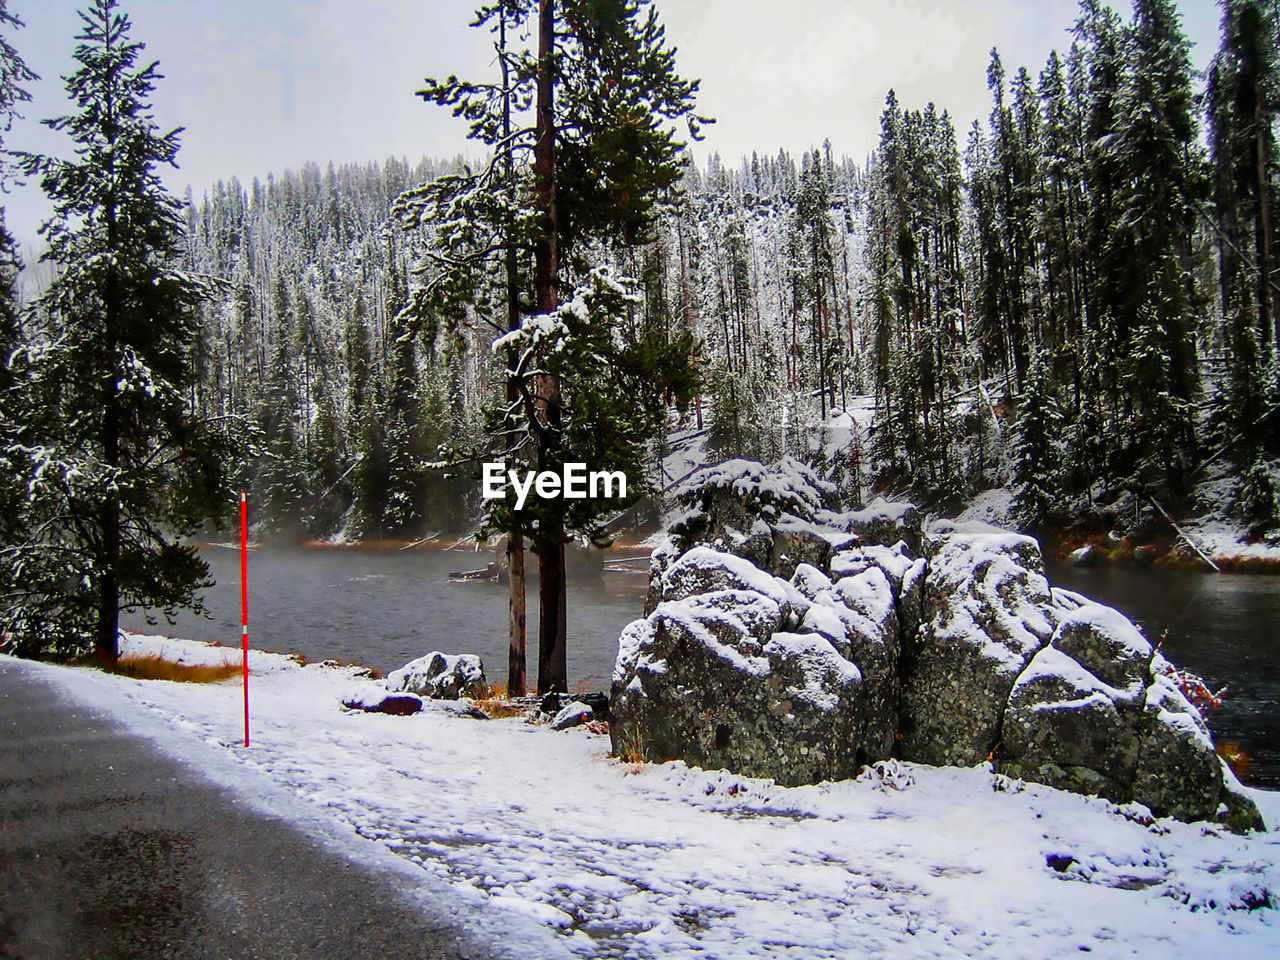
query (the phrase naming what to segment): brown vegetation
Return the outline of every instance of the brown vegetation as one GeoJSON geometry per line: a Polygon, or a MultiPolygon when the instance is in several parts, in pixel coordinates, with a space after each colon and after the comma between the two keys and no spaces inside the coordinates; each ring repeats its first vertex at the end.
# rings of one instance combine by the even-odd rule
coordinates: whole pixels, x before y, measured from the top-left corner
{"type": "Polygon", "coordinates": [[[215,683],[224,681],[241,674],[241,664],[229,663],[217,665],[198,665],[181,663],[167,660],[159,655],[122,657],[118,662],[115,673],[137,679],[203,683],[215,683]]]}

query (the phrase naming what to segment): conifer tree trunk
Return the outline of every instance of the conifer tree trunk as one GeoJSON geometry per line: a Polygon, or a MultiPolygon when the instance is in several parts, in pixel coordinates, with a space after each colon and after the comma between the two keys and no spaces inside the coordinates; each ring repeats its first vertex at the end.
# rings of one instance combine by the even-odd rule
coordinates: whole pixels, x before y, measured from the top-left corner
{"type": "MultiPolygon", "coordinates": [[[[102,541],[101,558],[103,569],[101,573],[95,649],[96,658],[103,669],[114,673],[118,660],[119,609],[119,584],[117,573],[120,555],[121,528],[120,511],[114,491],[107,491],[100,509],[100,520],[102,541]]],[[[111,382],[108,388],[103,423],[103,453],[105,465],[112,470],[120,466],[120,420],[116,384],[116,374],[113,370],[109,375],[111,382]]],[[[108,331],[107,338],[111,356],[115,356],[116,350],[111,331],[111,322],[108,318],[108,331]]],[[[112,311],[109,305],[106,312],[109,318],[112,311]]]]}
{"type": "MultiPolygon", "coordinates": [[[[517,530],[510,533],[507,540],[509,599],[509,630],[508,697],[523,696],[526,692],[527,633],[526,624],[526,591],[524,541],[523,534],[517,530]]],[[[511,121],[509,70],[506,58],[506,19],[504,13],[500,20],[501,67],[503,80],[503,119],[506,174],[511,193],[515,192],[512,153],[510,141],[511,121]]],[[[514,237],[509,237],[505,253],[506,291],[509,331],[520,328],[517,259],[514,237]]],[[[515,379],[509,377],[507,384],[507,402],[512,405],[519,397],[519,387],[515,379]]]]}
{"type": "Polygon", "coordinates": [[[1271,287],[1274,282],[1272,266],[1274,236],[1269,205],[1270,189],[1264,134],[1269,119],[1263,113],[1264,99],[1260,92],[1255,97],[1255,132],[1258,211],[1255,234],[1255,243],[1259,277],[1258,292],[1260,320],[1259,341],[1265,343],[1268,332],[1272,333],[1276,350],[1280,352],[1280,297],[1274,295],[1271,287]],[[1269,313],[1271,315],[1272,331],[1266,330],[1269,313]]]}
{"type": "MultiPolygon", "coordinates": [[[[101,570],[95,642],[95,657],[103,670],[115,672],[118,662],[119,602],[120,593],[117,567],[120,561],[121,529],[120,509],[113,479],[112,485],[104,494],[99,513],[101,533],[101,570]]],[[[117,296],[114,282],[109,282],[103,310],[105,351],[111,365],[105,373],[107,382],[104,399],[102,439],[103,461],[108,470],[115,471],[120,465],[121,422],[119,404],[118,372],[120,347],[117,326],[117,296]]],[[[109,238],[112,231],[115,211],[109,211],[107,216],[109,238]]]]}
{"type": "MultiPolygon", "coordinates": [[[[535,248],[535,281],[538,313],[552,314],[558,306],[557,280],[558,268],[555,163],[554,83],[555,0],[539,0],[539,62],[537,88],[537,133],[534,161],[541,229],[535,248]]],[[[567,691],[565,558],[561,501],[553,501],[537,537],[536,551],[539,558],[540,595],[538,692],[567,691]]],[[[538,450],[539,470],[554,470],[556,450],[550,448],[560,429],[561,401],[558,378],[544,374],[537,385],[539,403],[547,430],[542,432],[538,450]]]]}
{"type": "MultiPolygon", "coordinates": [[[[115,476],[111,476],[111,483],[106,491],[100,508],[101,544],[101,571],[95,642],[95,656],[103,670],[114,672],[118,664],[119,608],[120,591],[117,567],[120,561],[121,535],[121,520],[115,476]]],[[[108,365],[104,372],[106,381],[103,402],[102,460],[109,471],[115,472],[121,465],[121,417],[119,391],[121,298],[114,269],[107,275],[103,299],[103,343],[108,365]]],[[[117,209],[113,195],[109,195],[103,212],[108,248],[114,252],[117,243],[116,230],[117,209]]],[[[114,101],[108,106],[103,129],[109,131],[113,148],[115,144],[114,101]]],[[[114,154],[108,162],[108,172],[114,176],[115,161],[114,154]]],[[[104,35],[107,51],[111,49],[112,37],[108,31],[104,35]]]]}

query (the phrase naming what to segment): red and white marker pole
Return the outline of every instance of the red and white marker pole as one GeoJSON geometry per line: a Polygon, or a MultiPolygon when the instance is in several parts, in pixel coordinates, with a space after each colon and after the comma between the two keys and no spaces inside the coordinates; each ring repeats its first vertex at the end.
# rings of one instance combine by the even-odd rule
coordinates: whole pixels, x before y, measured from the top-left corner
{"type": "Polygon", "coordinates": [[[242,647],[245,747],[250,746],[249,731],[249,705],[248,624],[248,550],[247,493],[242,491],[240,496],[241,512],[241,556],[242,616],[242,647]]]}

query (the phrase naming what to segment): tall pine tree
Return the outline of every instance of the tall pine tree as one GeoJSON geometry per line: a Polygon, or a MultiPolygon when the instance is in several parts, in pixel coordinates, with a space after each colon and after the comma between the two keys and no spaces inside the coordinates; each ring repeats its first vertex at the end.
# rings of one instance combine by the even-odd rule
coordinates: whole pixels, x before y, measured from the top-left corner
{"type": "MultiPolygon", "coordinates": [[[[430,221],[437,226],[437,249],[427,282],[416,291],[407,311],[423,326],[475,309],[498,332],[511,329],[513,305],[551,323],[570,289],[596,290],[604,276],[590,271],[595,245],[631,246],[649,240],[657,203],[674,189],[684,164],[672,122],[684,117],[697,132],[692,110],[698,84],[680,79],[651,0],[501,0],[478,10],[474,25],[499,31],[517,30],[535,38],[535,50],[501,51],[502,80],[496,84],[430,80],[419,95],[470,121],[472,138],[494,151],[479,173],[443,179],[401,199],[396,208],[407,227],[430,221]],[[516,303],[510,292],[512,282],[532,276],[532,288],[516,303]],[[513,104],[520,119],[511,127],[513,104]]],[[[507,453],[523,448],[539,470],[555,470],[565,461],[593,462],[606,453],[621,458],[616,467],[632,471],[644,463],[626,444],[642,444],[653,425],[647,400],[675,378],[686,391],[692,338],[624,345],[616,342],[623,315],[607,313],[628,301],[600,290],[586,316],[603,330],[564,328],[581,343],[610,348],[616,360],[633,366],[616,372],[633,387],[626,396],[607,398],[579,389],[576,410],[569,410],[558,367],[539,354],[553,339],[515,336],[507,342],[507,391],[502,413],[489,424],[507,453]]],[[[564,500],[542,502],[526,519],[500,510],[494,516],[505,533],[528,533],[540,565],[539,691],[566,690],[566,609],[564,547],[566,533],[598,534],[597,517],[566,509],[564,500]]],[[[643,474],[632,473],[628,489],[643,489],[643,474]]],[[[588,373],[582,384],[606,382],[588,373]]]]}
{"type": "Polygon", "coordinates": [[[54,217],[41,228],[49,247],[43,259],[59,272],[36,306],[34,343],[19,353],[17,365],[30,401],[23,478],[31,495],[21,515],[22,536],[3,554],[9,582],[22,588],[7,599],[4,625],[20,649],[94,650],[102,666],[113,669],[118,658],[119,613],[126,608],[198,606],[197,591],[208,582],[208,568],[193,548],[175,542],[227,506],[222,472],[231,452],[225,435],[191,414],[188,390],[197,380],[198,305],[209,291],[177,267],[184,230],[181,204],[163,189],[156,168],[175,161],[178,133],[158,134],[147,103],[159,76],[154,65],[137,67],[142,45],[129,39],[130,22],[113,0],[97,0],[81,17],[83,23],[67,90],[78,112],[45,122],[77,144],[74,161],[27,154],[23,162],[53,203],[54,217]]]}

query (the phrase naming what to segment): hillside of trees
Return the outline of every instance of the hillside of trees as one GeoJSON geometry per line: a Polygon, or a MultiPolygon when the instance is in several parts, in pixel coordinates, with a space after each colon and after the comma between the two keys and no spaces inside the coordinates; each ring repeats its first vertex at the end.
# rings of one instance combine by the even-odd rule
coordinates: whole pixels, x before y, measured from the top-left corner
{"type": "MultiPolygon", "coordinates": [[[[640,299],[630,307],[634,329],[693,335],[701,344],[702,389],[692,409],[669,422],[708,430],[708,455],[772,457],[785,452],[815,460],[856,495],[889,490],[950,510],[989,486],[1012,485],[1021,521],[1029,527],[1085,520],[1125,491],[1185,511],[1197,509],[1196,484],[1227,473],[1231,511],[1260,534],[1276,523],[1280,439],[1280,316],[1274,212],[1280,193],[1275,121],[1280,105],[1275,4],[1235,1],[1225,4],[1222,48],[1203,82],[1193,74],[1174,4],[1139,0],[1128,23],[1102,4],[1085,0],[1070,48],[1039,67],[1007,70],[993,49],[988,74],[993,105],[988,122],[957,133],[946,110],[885,99],[878,150],[862,164],[834,156],[829,142],[813,152],[691,163],[645,244],[596,243],[589,259],[639,281],[640,299]],[[823,429],[859,395],[874,395],[875,421],[843,452],[823,458],[823,429]]],[[[483,411],[499,400],[505,380],[489,347],[496,323],[476,307],[458,322],[411,322],[404,308],[424,282],[435,240],[431,227],[406,228],[390,211],[404,191],[468,168],[460,159],[304,169],[252,184],[222,183],[187,207],[189,266],[225,280],[224,296],[204,312],[207,356],[196,402],[207,414],[242,416],[251,428],[254,456],[244,475],[272,529],[295,536],[406,537],[470,529],[480,513],[473,455],[484,445],[483,411]]]]}

